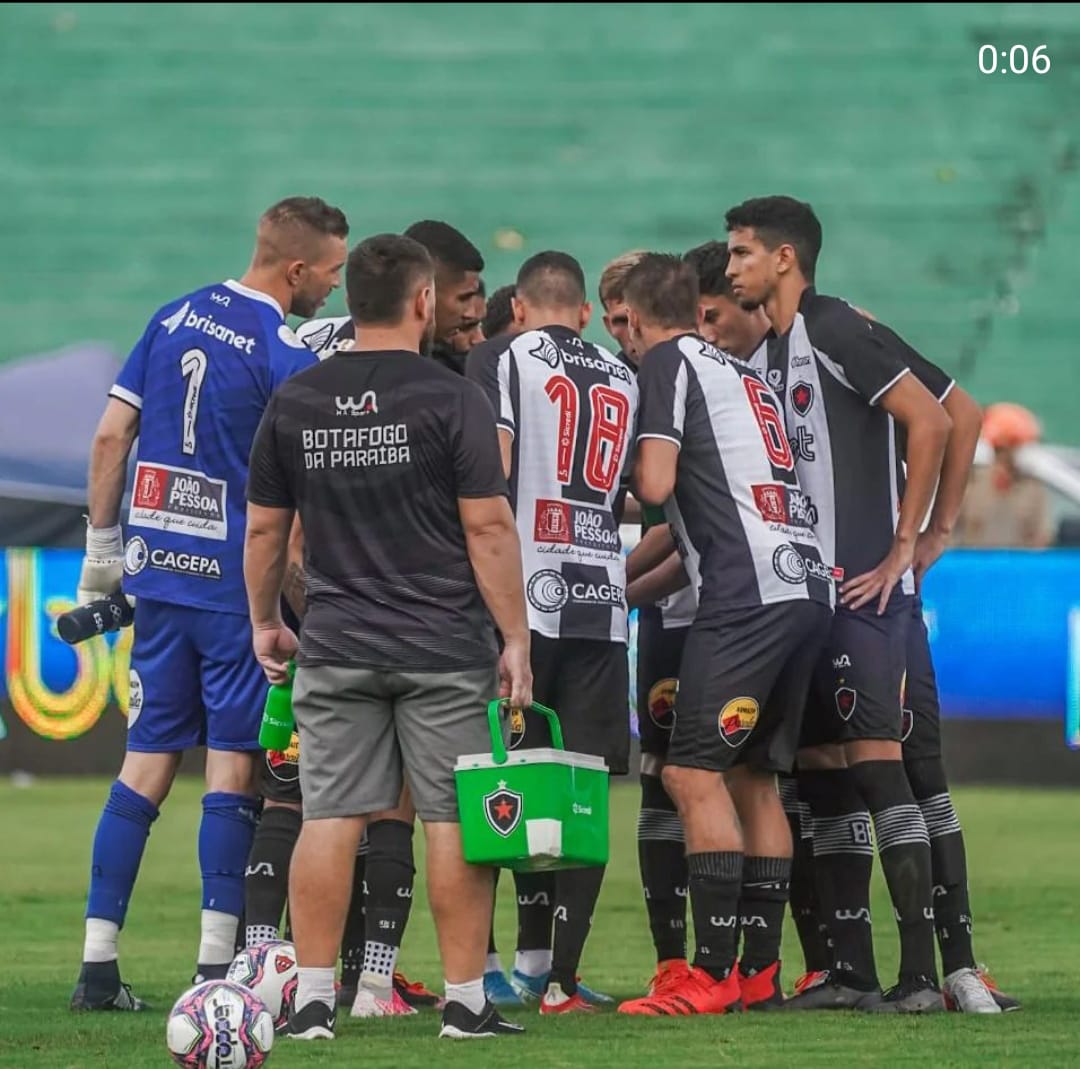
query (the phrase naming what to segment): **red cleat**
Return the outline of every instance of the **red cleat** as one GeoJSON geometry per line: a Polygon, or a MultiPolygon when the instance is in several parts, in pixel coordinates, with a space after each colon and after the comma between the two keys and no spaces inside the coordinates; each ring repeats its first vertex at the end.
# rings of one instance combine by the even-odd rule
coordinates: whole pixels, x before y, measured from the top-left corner
{"type": "Polygon", "coordinates": [[[633,1015],[660,1016],[672,1016],[706,1014],[720,1014],[737,1011],[740,1007],[739,977],[736,969],[732,969],[728,977],[721,981],[716,980],[701,968],[691,967],[680,981],[672,984],[661,994],[628,1001],[620,1005],[618,1012],[633,1015]]]}
{"type": "Polygon", "coordinates": [[[1003,1012],[1011,1012],[1021,1009],[1021,1004],[1019,1000],[1002,992],[984,965],[978,965],[976,969],[977,974],[1003,1012]]]}
{"type": "Polygon", "coordinates": [[[781,1008],[784,1002],[784,998],[780,983],[780,961],[776,962],[748,977],[742,974],[741,969],[737,970],[740,989],[740,1000],[744,1009],[750,1011],[765,1011],[781,1008]]]}
{"type": "Polygon", "coordinates": [[[679,958],[662,961],[658,964],[656,972],[649,982],[647,993],[650,998],[665,993],[667,989],[682,982],[689,973],[690,967],[686,959],[679,958]]]}
{"type": "Polygon", "coordinates": [[[443,1008],[444,1000],[438,995],[429,989],[421,982],[410,982],[401,972],[394,972],[392,981],[393,989],[406,1004],[414,1008],[424,1008],[428,1007],[443,1008]]]}
{"type": "Polygon", "coordinates": [[[798,995],[821,985],[827,982],[829,978],[829,972],[824,970],[806,972],[795,981],[794,988],[794,994],[798,995]]]}
{"type": "Polygon", "coordinates": [[[540,1015],[553,1015],[579,1013],[597,1013],[596,1007],[584,999],[579,990],[572,995],[566,995],[559,983],[549,984],[540,1002],[540,1015]]]}

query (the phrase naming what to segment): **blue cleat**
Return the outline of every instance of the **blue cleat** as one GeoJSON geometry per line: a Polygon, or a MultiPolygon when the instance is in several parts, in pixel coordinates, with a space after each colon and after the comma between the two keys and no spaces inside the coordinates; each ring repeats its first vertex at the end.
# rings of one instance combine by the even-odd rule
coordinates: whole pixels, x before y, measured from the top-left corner
{"type": "Polygon", "coordinates": [[[485,996],[489,1002],[496,1006],[519,1006],[524,1004],[521,997],[501,970],[496,969],[484,973],[483,979],[485,996]]]}
{"type": "Polygon", "coordinates": [[[514,969],[511,974],[510,985],[517,996],[521,1004],[525,1004],[537,1001],[544,995],[549,974],[545,973],[538,976],[531,976],[514,969]]]}
{"type": "MultiPolygon", "coordinates": [[[[539,976],[530,976],[515,969],[512,973],[510,984],[523,1004],[539,1000],[544,994],[550,974],[546,973],[539,976]]],[[[611,996],[591,990],[579,979],[577,983],[577,989],[583,999],[591,1005],[604,1005],[611,1004],[615,1001],[611,996]]]]}
{"type": "Polygon", "coordinates": [[[614,1003],[614,999],[609,995],[594,991],[588,987],[578,979],[577,984],[578,992],[585,1001],[593,1005],[605,1005],[614,1003]]]}

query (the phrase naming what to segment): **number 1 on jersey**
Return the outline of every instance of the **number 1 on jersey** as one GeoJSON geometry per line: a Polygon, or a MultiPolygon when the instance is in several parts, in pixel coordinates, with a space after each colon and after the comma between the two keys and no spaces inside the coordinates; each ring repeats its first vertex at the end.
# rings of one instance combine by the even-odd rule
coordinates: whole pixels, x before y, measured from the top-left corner
{"type": "MultiPolygon", "coordinates": [[[[624,394],[602,383],[589,386],[590,424],[582,476],[589,489],[609,494],[617,478],[625,446],[631,404],[624,394]]],[[[580,406],[578,387],[566,376],[553,376],[546,384],[545,391],[549,399],[558,406],[557,479],[563,485],[569,485],[572,481],[580,406]]]]}
{"type": "Polygon", "coordinates": [[[202,384],[204,380],[207,366],[207,354],[198,348],[186,351],[182,356],[180,362],[182,375],[187,381],[183,412],[182,452],[187,455],[193,455],[196,450],[196,424],[202,384]]]}

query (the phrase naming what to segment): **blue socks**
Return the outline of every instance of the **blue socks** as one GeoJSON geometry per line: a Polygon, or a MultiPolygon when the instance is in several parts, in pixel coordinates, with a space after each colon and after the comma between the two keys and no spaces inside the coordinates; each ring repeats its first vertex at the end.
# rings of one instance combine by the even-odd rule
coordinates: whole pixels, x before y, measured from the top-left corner
{"type": "Polygon", "coordinates": [[[202,908],[240,918],[244,911],[244,887],[245,871],[256,827],[258,799],[244,795],[221,792],[207,793],[203,798],[203,816],[199,832],[198,852],[203,888],[202,908]]]}
{"type": "Polygon", "coordinates": [[[113,785],[98,824],[92,851],[92,867],[86,917],[107,920],[122,928],[152,823],[158,818],[159,810],[150,801],[117,780],[113,785]]]}

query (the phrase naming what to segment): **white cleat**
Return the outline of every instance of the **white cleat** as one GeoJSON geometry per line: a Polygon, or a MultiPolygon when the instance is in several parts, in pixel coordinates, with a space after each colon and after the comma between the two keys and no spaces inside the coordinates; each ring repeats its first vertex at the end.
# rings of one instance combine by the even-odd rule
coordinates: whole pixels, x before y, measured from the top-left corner
{"type": "Polygon", "coordinates": [[[943,986],[943,992],[948,1008],[957,1012],[986,1014],[1001,1013],[1001,1009],[976,971],[971,968],[962,968],[946,976],[943,986]]]}
{"type": "Polygon", "coordinates": [[[349,1015],[355,1018],[365,1018],[410,1015],[417,1013],[417,1010],[406,1003],[394,988],[390,988],[389,997],[385,997],[361,984],[358,990],[349,1015]]]}

